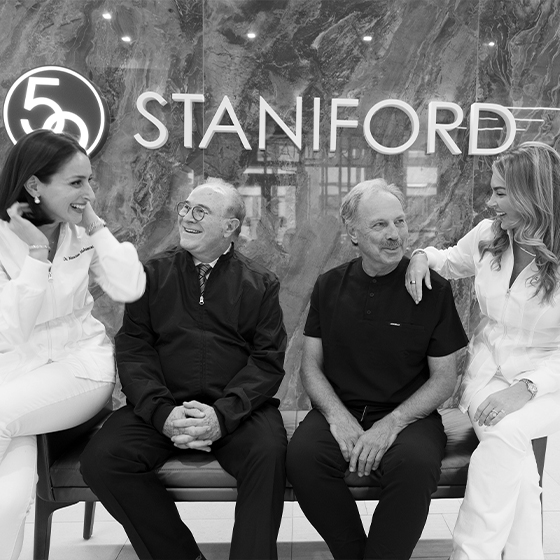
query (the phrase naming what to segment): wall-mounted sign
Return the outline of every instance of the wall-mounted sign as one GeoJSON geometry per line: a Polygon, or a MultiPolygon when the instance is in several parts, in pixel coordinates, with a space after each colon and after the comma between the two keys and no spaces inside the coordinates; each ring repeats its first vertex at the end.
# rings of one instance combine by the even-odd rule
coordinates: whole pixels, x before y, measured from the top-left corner
{"type": "Polygon", "coordinates": [[[77,137],[81,145],[91,157],[99,151],[107,139],[109,128],[109,115],[107,105],[94,84],[76,72],[67,68],[58,66],[44,66],[28,71],[17,79],[8,92],[4,102],[3,117],[6,130],[13,143],[26,134],[37,129],[50,129],[59,133],[63,131],[70,133],[77,137]]]}
{"type": "MultiPolygon", "coordinates": [[[[414,144],[420,132],[420,124],[418,116],[413,107],[402,100],[388,99],[381,101],[370,107],[362,123],[355,119],[339,119],[339,108],[357,108],[360,100],[353,98],[332,98],[330,108],[330,135],[329,152],[336,152],[338,130],[344,128],[357,128],[361,126],[365,140],[373,150],[386,155],[402,154],[414,144]],[[411,122],[411,132],[409,138],[402,145],[394,147],[383,146],[375,140],[371,132],[371,121],[376,113],[386,107],[402,111],[411,122]]],[[[508,149],[515,140],[516,126],[514,115],[505,107],[492,103],[472,103],[470,110],[468,155],[496,155],[508,149]],[[503,119],[505,136],[500,146],[489,148],[479,147],[478,140],[480,112],[493,113],[503,119]]],[[[437,134],[451,153],[457,156],[461,151],[448,132],[459,128],[464,116],[463,108],[453,102],[434,101],[429,103],[427,130],[427,154],[434,153],[437,134]],[[449,111],[455,119],[452,123],[438,122],[438,112],[449,111]]],[[[205,150],[216,133],[236,134],[246,150],[253,150],[228,96],[224,96],[205,132],[198,148],[205,150]],[[226,113],[232,124],[222,124],[221,122],[226,113]]],[[[302,147],[302,98],[297,96],[295,111],[295,131],[291,130],[264,98],[259,96],[259,150],[266,150],[266,118],[272,118],[299,151],[302,147]]],[[[140,114],[154,125],[158,131],[156,139],[148,140],[136,133],[134,139],[144,147],[150,149],[159,149],[168,141],[169,133],[166,125],[147,110],[147,103],[154,100],[163,107],[168,103],[159,93],[149,91],[141,94],[137,100],[137,108],[140,114]]],[[[172,93],[171,100],[184,103],[184,139],[183,143],[186,148],[193,148],[193,129],[192,124],[194,103],[204,103],[205,99],[204,94],[172,93]]],[[[313,98],[313,136],[312,147],[313,151],[319,151],[321,98],[313,98]]]]}
{"type": "MultiPolygon", "coordinates": [[[[16,80],[8,92],[4,104],[4,123],[8,134],[14,143],[25,134],[40,128],[71,132],[79,138],[80,143],[91,157],[100,150],[108,135],[108,109],[96,86],[75,71],[60,66],[44,66],[27,72],[16,80]]],[[[339,110],[357,108],[360,101],[354,98],[335,98],[330,100],[329,151],[336,152],[338,131],[344,128],[360,128],[366,141],[374,151],[388,155],[402,154],[414,144],[420,133],[420,121],[414,108],[402,100],[392,99],[383,100],[370,107],[362,123],[355,119],[340,119],[339,110]],[[372,135],[371,124],[374,114],[386,108],[402,111],[410,119],[411,131],[408,139],[400,146],[390,147],[380,144],[372,135]]],[[[513,115],[506,107],[492,103],[474,103],[470,106],[468,155],[496,155],[510,147],[514,141],[517,126],[513,115]],[[479,147],[478,142],[480,112],[492,113],[502,120],[504,135],[498,147],[479,147]]],[[[448,132],[461,128],[465,111],[453,102],[433,101],[429,103],[426,133],[426,153],[435,153],[436,135],[440,138],[448,150],[456,156],[462,152],[448,132]],[[438,117],[443,111],[453,114],[453,123],[440,122],[438,117]]],[[[206,149],[215,134],[235,134],[246,150],[253,150],[228,96],[224,96],[205,132],[197,148],[206,149]],[[230,124],[221,123],[226,115],[230,124]]],[[[273,119],[298,151],[302,149],[303,126],[301,97],[296,98],[294,130],[290,128],[261,95],[259,101],[259,133],[258,150],[266,150],[266,120],[273,119]]],[[[168,103],[158,92],[146,91],[139,96],[136,104],[138,112],[157,128],[158,136],[149,140],[138,134],[133,136],[142,147],[155,150],[163,147],[170,137],[167,125],[148,111],[147,104],[154,101],[163,106],[168,103]]],[[[206,102],[204,94],[179,92],[171,94],[171,99],[184,105],[184,133],[183,143],[186,148],[193,148],[193,104],[206,102]]],[[[313,98],[312,151],[319,151],[321,104],[329,101],[313,98]]]]}

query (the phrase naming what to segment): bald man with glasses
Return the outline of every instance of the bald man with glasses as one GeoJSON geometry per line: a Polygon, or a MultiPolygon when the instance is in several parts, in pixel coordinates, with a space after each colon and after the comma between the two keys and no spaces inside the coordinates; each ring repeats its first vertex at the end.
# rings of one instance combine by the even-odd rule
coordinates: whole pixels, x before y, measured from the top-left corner
{"type": "Polygon", "coordinates": [[[279,300],[279,280],[271,272],[237,252],[234,246],[246,213],[243,200],[233,185],[214,180],[194,188],[187,200],[177,205],[180,246],[152,258],[145,266],[148,286],[141,300],[126,306],[123,324],[115,340],[118,369],[127,405],[113,413],[85,450],[82,459],[82,473],[86,482],[117,521],[123,526],[140,560],[183,560],[204,558],[191,532],[182,521],[173,500],[157,477],[157,470],[178,448],[211,451],[225,470],[237,479],[238,495],[230,555],[231,559],[277,559],[276,540],[282,516],[285,481],[286,435],[275,394],[282,380],[286,337],[279,300]]]}

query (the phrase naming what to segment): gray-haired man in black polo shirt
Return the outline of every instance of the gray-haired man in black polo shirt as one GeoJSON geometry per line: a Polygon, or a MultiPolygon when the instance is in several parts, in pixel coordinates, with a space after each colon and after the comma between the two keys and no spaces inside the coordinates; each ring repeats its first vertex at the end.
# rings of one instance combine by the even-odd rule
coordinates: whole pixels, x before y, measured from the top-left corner
{"type": "Polygon", "coordinates": [[[446,438],[437,408],[452,394],[456,381],[456,351],[465,346],[467,339],[456,310],[450,284],[432,271],[432,289],[417,306],[405,290],[405,276],[408,260],[404,255],[408,234],[401,190],[378,179],[357,184],[342,201],[341,216],[353,244],[357,245],[361,256],[321,275],[315,285],[306,324],[301,376],[314,408],[297,429],[288,447],[288,475],[305,514],[327,543],[335,559],[402,559],[410,557],[425,525],[432,493],[437,487],[446,438]],[[383,492],[366,537],[357,507],[343,478],[348,468],[360,476],[378,476],[383,492]]]}

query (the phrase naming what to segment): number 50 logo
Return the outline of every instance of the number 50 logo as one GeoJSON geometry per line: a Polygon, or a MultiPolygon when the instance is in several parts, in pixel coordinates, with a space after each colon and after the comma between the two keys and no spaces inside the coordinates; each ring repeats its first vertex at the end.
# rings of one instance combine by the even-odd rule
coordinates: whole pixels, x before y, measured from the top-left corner
{"type": "Polygon", "coordinates": [[[107,139],[109,122],[107,105],[93,84],[75,71],[60,66],[44,66],[29,71],[16,80],[8,92],[4,102],[3,115],[6,130],[13,143],[26,134],[38,129],[50,129],[58,133],[64,131],[72,134],[78,138],[80,144],[91,157],[99,151],[107,139]]]}

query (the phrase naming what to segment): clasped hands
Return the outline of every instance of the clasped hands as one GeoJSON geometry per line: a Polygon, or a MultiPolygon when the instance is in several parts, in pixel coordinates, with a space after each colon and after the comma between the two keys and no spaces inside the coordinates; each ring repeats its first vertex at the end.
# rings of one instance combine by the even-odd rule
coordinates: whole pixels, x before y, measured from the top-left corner
{"type": "Polygon", "coordinates": [[[390,414],[371,425],[368,430],[364,430],[353,416],[349,415],[342,420],[330,423],[330,429],[331,433],[339,445],[340,449],[345,460],[349,462],[349,472],[357,472],[360,477],[369,475],[372,471],[378,468],[383,456],[395,440],[399,432],[396,419],[390,414]]]}
{"type": "Polygon", "coordinates": [[[184,402],[182,406],[175,407],[165,422],[163,429],[163,433],[172,440],[175,446],[181,449],[195,449],[209,452],[211,449],[211,444],[222,436],[220,427],[216,412],[213,407],[193,400],[194,401],[184,402]]]}

